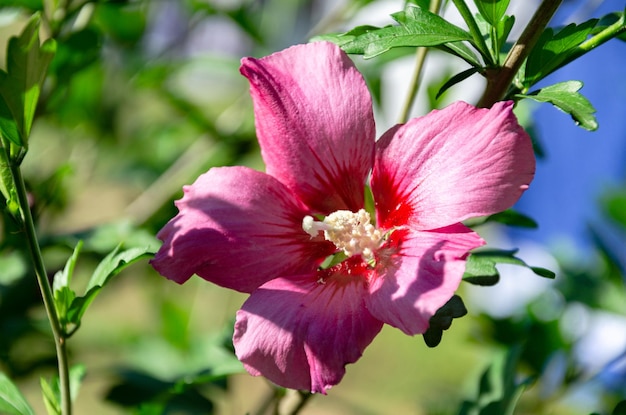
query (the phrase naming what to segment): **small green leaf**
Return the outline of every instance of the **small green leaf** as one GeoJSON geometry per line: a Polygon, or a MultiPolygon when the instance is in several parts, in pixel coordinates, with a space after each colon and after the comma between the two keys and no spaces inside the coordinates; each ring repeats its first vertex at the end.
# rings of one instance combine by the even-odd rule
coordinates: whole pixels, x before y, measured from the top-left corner
{"type": "Polygon", "coordinates": [[[8,415],[35,415],[33,410],[19,390],[13,383],[4,373],[0,372],[0,413],[8,415]]]}
{"type": "MultiPolygon", "coordinates": [[[[44,377],[40,378],[40,382],[46,408],[49,415],[62,415],[61,404],[61,397],[59,377],[55,376],[49,384],[44,377]]],[[[85,374],[86,370],[84,365],[74,365],[69,370],[70,401],[75,401],[79,392],[80,386],[85,374]]]]}
{"type": "Polygon", "coordinates": [[[592,132],[598,128],[598,124],[594,114],[596,112],[593,106],[583,95],[578,92],[582,87],[583,83],[579,81],[566,81],[545,87],[526,95],[516,95],[517,98],[524,98],[533,100],[539,102],[549,102],[562,111],[570,115],[577,125],[592,132]]]}
{"type": "Polygon", "coordinates": [[[68,286],[64,286],[54,291],[54,302],[58,317],[63,330],[68,335],[68,324],[72,323],[68,317],[68,313],[74,300],[76,296],[75,292],[68,286]]]}
{"type": "Polygon", "coordinates": [[[355,54],[363,54],[364,58],[371,58],[386,52],[392,48],[403,47],[433,46],[462,41],[472,41],[471,35],[462,29],[448,22],[439,16],[421,8],[409,6],[407,10],[393,14],[392,17],[400,24],[372,30],[367,30],[350,41],[341,44],[342,49],[348,53],[355,54]]]}
{"type": "Polygon", "coordinates": [[[576,47],[586,40],[591,33],[598,22],[598,19],[592,19],[577,25],[572,23],[555,33],[552,28],[546,28],[539,39],[537,43],[530,53],[526,62],[524,79],[523,83],[527,88],[533,85],[568,62],[570,55],[576,51],[576,47]]]}
{"type": "Polygon", "coordinates": [[[535,229],[538,227],[538,224],[531,218],[523,214],[518,212],[511,209],[488,216],[486,219],[487,222],[495,222],[504,224],[510,226],[535,229]]]}
{"type": "Polygon", "coordinates": [[[556,274],[552,271],[542,267],[538,267],[530,266],[528,268],[532,270],[535,274],[545,278],[551,279],[555,279],[556,278],[556,274]]]}
{"type": "Polygon", "coordinates": [[[58,381],[57,379],[55,388],[55,382],[53,379],[53,385],[50,385],[42,376],[40,379],[40,385],[42,390],[44,402],[48,415],[61,415],[60,392],[58,386],[58,381]]]}
{"type": "Polygon", "coordinates": [[[435,48],[456,56],[462,59],[472,66],[480,70],[482,69],[482,65],[476,54],[468,47],[464,43],[460,42],[453,42],[435,46],[435,48]]]}
{"type": "Polygon", "coordinates": [[[152,256],[151,248],[131,248],[127,250],[119,252],[121,248],[121,243],[108,255],[102,260],[95,270],[88,284],[86,291],[87,293],[95,288],[97,289],[101,288],[114,276],[128,266],[139,260],[152,256]]]}
{"type": "Polygon", "coordinates": [[[363,35],[370,32],[380,30],[379,27],[367,25],[359,26],[352,29],[347,32],[339,34],[324,34],[316,36],[311,38],[311,42],[322,41],[328,41],[334,43],[340,47],[347,43],[351,42],[359,36],[363,35]]]}
{"type": "Polygon", "coordinates": [[[529,266],[522,260],[514,256],[517,250],[502,250],[492,249],[478,251],[471,253],[467,259],[465,272],[463,278],[464,281],[477,285],[486,286],[494,285],[498,282],[500,277],[499,272],[496,267],[497,264],[510,264],[527,267],[539,276],[552,279],[556,277],[553,272],[543,268],[529,266]]]}
{"type": "Polygon", "coordinates": [[[508,7],[510,0],[475,0],[475,3],[479,11],[482,16],[487,22],[493,26],[495,26],[500,22],[506,11],[508,7]]]}
{"type": "Polygon", "coordinates": [[[0,71],[0,131],[4,137],[19,146],[26,146],[34,116],[37,103],[47,68],[54,55],[57,46],[53,39],[49,39],[40,45],[39,36],[40,17],[35,13],[19,37],[12,37],[9,41],[7,52],[7,72],[0,71]]]}
{"type": "MultiPolygon", "coordinates": [[[[8,154],[4,145],[0,141],[0,192],[6,201],[8,207],[13,195],[16,194],[16,190],[8,158],[8,154]]],[[[1,140],[4,142],[6,140],[1,140]]]]}
{"type": "Polygon", "coordinates": [[[67,315],[72,303],[76,297],[75,293],[69,286],[79,254],[83,245],[82,241],[79,241],[73,253],[67,261],[63,270],[56,273],[53,280],[53,290],[55,307],[63,330],[67,334],[68,324],[71,324],[67,315]]]}
{"type": "Polygon", "coordinates": [[[72,403],[76,400],[83,380],[86,373],[86,367],[81,364],[74,366],[70,368],[69,374],[70,386],[70,392],[72,403]]]}
{"type": "Polygon", "coordinates": [[[445,82],[445,84],[441,87],[437,93],[435,98],[437,99],[451,87],[459,83],[468,78],[479,71],[479,68],[472,67],[455,75],[445,82]]]}
{"type": "Polygon", "coordinates": [[[467,310],[460,296],[455,295],[431,317],[429,321],[429,327],[423,335],[424,341],[428,347],[436,347],[442,339],[443,331],[449,329],[454,318],[460,318],[467,314],[467,310]]]}
{"type": "Polygon", "coordinates": [[[55,291],[59,290],[63,287],[68,287],[71,281],[76,263],[79,255],[82,248],[83,244],[82,240],[77,243],[73,253],[67,261],[63,270],[56,273],[54,277],[53,284],[53,290],[55,291]]]}
{"type": "Polygon", "coordinates": [[[121,243],[108,255],[101,261],[94,271],[83,296],[77,297],[73,300],[67,314],[69,322],[79,326],[83,315],[89,305],[97,295],[102,288],[109,282],[111,278],[128,266],[142,259],[153,256],[152,248],[133,248],[120,252],[121,243]]]}

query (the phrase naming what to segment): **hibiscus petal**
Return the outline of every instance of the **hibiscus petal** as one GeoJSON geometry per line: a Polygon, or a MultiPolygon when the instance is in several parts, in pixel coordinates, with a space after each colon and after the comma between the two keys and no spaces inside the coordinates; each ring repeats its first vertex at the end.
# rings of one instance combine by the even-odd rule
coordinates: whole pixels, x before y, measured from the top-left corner
{"type": "Polygon", "coordinates": [[[342,209],[356,211],[363,206],[364,194],[363,189],[367,175],[373,164],[375,131],[371,99],[364,80],[351,61],[336,45],[326,42],[295,46],[261,59],[247,58],[242,60],[241,72],[250,82],[255,114],[257,134],[267,172],[285,184],[316,212],[326,214],[342,209]]]}
{"type": "Polygon", "coordinates": [[[476,108],[461,101],[390,130],[377,143],[376,159],[371,181],[373,194],[377,204],[377,219],[381,227],[389,228],[408,224],[415,229],[424,230],[439,228],[456,223],[468,218],[496,213],[511,207],[519,198],[534,176],[535,162],[531,141],[528,135],[518,123],[512,111],[513,102],[499,102],[490,109],[476,108]]]}
{"type": "Polygon", "coordinates": [[[395,230],[391,235],[388,247],[380,249],[377,266],[377,275],[370,281],[368,307],[372,314],[378,319],[411,335],[424,333],[428,329],[430,319],[453,295],[461,281],[465,268],[465,258],[467,251],[485,244],[480,236],[463,225],[459,224],[432,231],[395,230]]]}
{"type": "Polygon", "coordinates": [[[316,274],[272,280],[254,291],[238,313],[233,337],[236,353],[248,372],[256,376],[261,375],[280,386],[326,394],[327,389],[340,382],[345,373],[345,365],[357,361],[382,327],[382,322],[373,318],[363,303],[367,292],[364,279],[352,277],[349,281],[330,278],[324,283],[318,282],[316,274]]]}
{"type": "Polygon", "coordinates": [[[180,211],[157,235],[164,243],[151,263],[159,273],[179,283],[183,283],[195,273],[207,280],[225,287],[245,292],[250,292],[269,280],[290,273],[312,272],[334,248],[330,243],[311,238],[302,228],[302,220],[309,212],[285,186],[269,175],[243,167],[212,168],[193,184],[184,188],[184,197],[175,203],[180,211]]]}

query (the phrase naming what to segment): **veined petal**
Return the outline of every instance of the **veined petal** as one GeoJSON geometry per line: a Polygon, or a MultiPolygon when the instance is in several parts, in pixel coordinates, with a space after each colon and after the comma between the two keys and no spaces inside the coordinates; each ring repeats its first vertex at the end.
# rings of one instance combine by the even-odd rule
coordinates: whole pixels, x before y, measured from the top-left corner
{"type": "Polygon", "coordinates": [[[461,281],[465,268],[465,258],[468,251],[484,244],[480,236],[463,225],[457,224],[445,228],[429,231],[396,230],[391,234],[388,247],[380,249],[377,266],[377,275],[370,281],[368,307],[374,317],[411,335],[424,333],[428,329],[430,319],[453,295],[461,281]]]}
{"type": "Polygon", "coordinates": [[[233,337],[236,354],[250,374],[257,376],[261,375],[281,386],[325,394],[326,390],[340,382],[345,373],[345,364],[356,362],[382,327],[382,323],[371,316],[364,303],[367,292],[364,278],[329,278],[325,283],[319,282],[315,273],[304,276],[275,279],[254,291],[238,313],[233,337]]]}
{"type": "Polygon", "coordinates": [[[295,46],[261,59],[247,58],[242,60],[241,72],[250,82],[255,115],[257,133],[267,173],[277,178],[286,185],[317,213],[327,214],[342,209],[356,211],[363,206],[364,195],[363,190],[367,175],[373,164],[375,129],[371,99],[364,80],[345,53],[336,45],[326,42],[295,46]]]}
{"type": "Polygon", "coordinates": [[[250,292],[269,280],[287,274],[313,271],[334,248],[329,242],[313,239],[302,229],[302,220],[309,212],[285,186],[269,175],[244,167],[225,167],[212,169],[198,178],[193,185],[184,187],[184,197],[175,203],[180,211],[156,236],[164,242],[151,263],[159,273],[179,283],[183,283],[195,273],[205,279],[225,287],[245,292],[250,292]]]}
{"type": "Polygon", "coordinates": [[[531,141],[528,135],[518,123],[512,111],[513,102],[499,102],[490,109],[476,108],[461,101],[446,108],[412,120],[387,132],[377,143],[376,159],[371,181],[373,194],[377,205],[378,222],[381,227],[388,228],[405,225],[421,230],[435,229],[456,223],[468,218],[496,213],[512,206],[528,186],[534,176],[535,162],[531,141]]]}

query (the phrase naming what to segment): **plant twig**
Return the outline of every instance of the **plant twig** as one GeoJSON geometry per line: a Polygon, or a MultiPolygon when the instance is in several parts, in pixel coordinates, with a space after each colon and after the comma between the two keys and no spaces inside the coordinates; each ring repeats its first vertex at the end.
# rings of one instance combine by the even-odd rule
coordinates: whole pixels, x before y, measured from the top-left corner
{"type": "Polygon", "coordinates": [[[313,395],[311,392],[303,391],[298,391],[298,393],[300,397],[300,401],[299,401],[297,406],[295,406],[289,414],[290,415],[297,415],[304,407],[308,401],[313,395]]]}
{"type": "Polygon", "coordinates": [[[563,0],[544,0],[539,7],[524,30],[520,37],[509,52],[501,68],[487,70],[487,86],[483,95],[478,103],[478,107],[490,107],[505,96],[516,74],[541,35],[543,31],[560,5],[563,0]]]}

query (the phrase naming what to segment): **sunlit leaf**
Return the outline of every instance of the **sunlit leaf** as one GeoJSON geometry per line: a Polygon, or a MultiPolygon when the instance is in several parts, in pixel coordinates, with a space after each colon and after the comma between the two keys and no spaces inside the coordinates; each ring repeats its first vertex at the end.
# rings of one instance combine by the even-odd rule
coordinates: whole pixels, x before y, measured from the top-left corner
{"type": "Polygon", "coordinates": [[[366,58],[372,58],[396,47],[436,46],[452,42],[465,41],[472,41],[471,35],[464,30],[448,22],[439,16],[419,7],[408,7],[406,11],[396,13],[391,16],[400,24],[381,28],[367,30],[350,41],[340,45],[347,53],[356,54],[361,54],[366,58]]]}
{"type": "Polygon", "coordinates": [[[72,254],[68,259],[64,268],[64,269],[56,273],[54,277],[53,284],[53,290],[55,291],[59,290],[63,287],[68,287],[71,281],[77,260],[83,245],[83,241],[79,241],[76,246],[72,254]]]}
{"type": "Polygon", "coordinates": [[[142,259],[152,257],[152,250],[149,248],[133,248],[120,252],[121,248],[121,243],[108,255],[100,262],[92,275],[85,292],[84,296],[75,297],[68,311],[68,321],[79,326],[83,315],[89,305],[105,285],[116,275],[128,266],[142,259]]]}
{"type": "Polygon", "coordinates": [[[17,387],[13,383],[4,373],[0,372],[0,413],[8,415],[35,415],[33,410],[17,387]]]}
{"type": "Polygon", "coordinates": [[[487,286],[494,285],[499,281],[500,275],[496,267],[497,264],[510,264],[527,267],[536,274],[543,277],[553,279],[556,275],[551,271],[538,267],[529,266],[522,260],[514,256],[517,250],[497,250],[484,250],[471,253],[467,259],[465,272],[463,278],[464,281],[477,285],[487,286]]]}
{"type": "Polygon", "coordinates": [[[10,208],[12,203],[16,205],[17,201],[16,196],[17,196],[16,189],[10,165],[9,157],[5,147],[0,142],[0,192],[4,198],[8,207],[10,208]]]}
{"type": "Polygon", "coordinates": [[[361,25],[363,26],[358,26],[344,33],[332,34],[324,34],[313,37],[310,41],[328,41],[334,43],[339,46],[342,46],[353,41],[358,37],[362,35],[366,34],[370,32],[381,30],[381,28],[375,26],[367,25],[361,25]]]}
{"type": "Polygon", "coordinates": [[[475,3],[480,13],[485,20],[493,26],[496,26],[500,21],[504,15],[508,7],[510,0],[475,0],[475,3]]]}
{"type": "Polygon", "coordinates": [[[71,367],[69,373],[70,386],[70,390],[71,400],[75,401],[78,396],[81,385],[86,373],[86,368],[83,364],[79,364],[71,367]]]}
{"type": "MultiPolygon", "coordinates": [[[[62,415],[61,404],[61,395],[59,377],[55,376],[49,384],[44,377],[40,378],[40,383],[46,408],[49,415],[62,415]]],[[[85,375],[86,370],[84,365],[74,365],[69,370],[69,375],[70,397],[71,401],[75,401],[78,395],[81,383],[85,375]]]]}
{"type": "Polygon", "coordinates": [[[7,71],[0,71],[0,131],[4,137],[17,145],[26,146],[43,82],[48,66],[54,55],[57,46],[53,39],[49,39],[40,45],[39,34],[40,18],[37,13],[30,20],[19,37],[11,37],[7,49],[7,71]]]}
{"type": "Polygon", "coordinates": [[[58,380],[53,380],[52,385],[45,380],[45,378],[41,377],[40,382],[44,402],[48,415],[61,415],[60,392],[58,386],[58,380]]]}
{"type": "Polygon", "coordinates": [[[598,128],[598,123],[594,115],[596,111],[592,105],[583,95],[578,92],[582,87],[583,83],[579,81],[567,81],[545,87],[526,95],[516,95],[517,98],[525,98],[540,102],[549,102],[562,111],[570,115],[577,125],[587,130],[593,131],[598,128]]]}
{"type": "Polygon", "coordinates": [[[567,61],[569,56],[579,44],[585,41],[594,28],[599,19],[592,19],[577,25],[573,23],[556,32],[551,28],[546,28],[535,46],[529,55],[526,63],[525,72],[524,85],[529,87],[537,82],[560,67],[563,62],[567,61]]]}
{"type": "Polygon", "coordinates": [[[481,62],[475,53],[467,46],[462,42],[451,42],[445,44],[434,46],[434,48],[438,49],[456,56],[464,60],[473,67],[480,69],[482,68],[481,62]]]}

